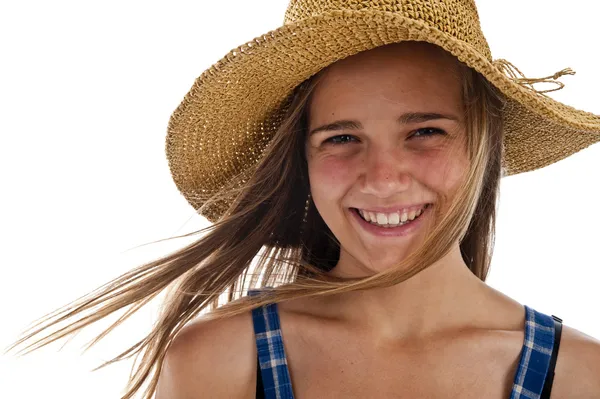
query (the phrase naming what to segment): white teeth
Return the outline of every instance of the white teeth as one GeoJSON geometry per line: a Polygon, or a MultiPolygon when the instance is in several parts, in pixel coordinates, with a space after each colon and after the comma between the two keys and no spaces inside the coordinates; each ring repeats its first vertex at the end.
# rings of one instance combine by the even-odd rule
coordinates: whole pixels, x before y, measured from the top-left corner
{"type": "Polygon", "coordinates": [[[358,209],[358,211],[363,218],[367,221],[374,224],[382,225],[385,227],[395,227],[396,225],[400,225],[413,220],[422,214],[424,210],[422,207],[421,209],[408,211],[404,210],[401,214],[398,212],[387,214],[376,212],[371,212],[358,209]]]}
{"type": "Polygon", "coordinates": [[[358,210],[360,214],[365,220],[370,221],[370,217],[368,213],[369,212],[364,211],[359,209],[360,210],[358,210]]]}
{"type": "Polygon", "coordinates": [[[400,219],[401,222],[406,222],[408,220],[408,216],[405,210],[402,214],[402,215],[400,219]]]}

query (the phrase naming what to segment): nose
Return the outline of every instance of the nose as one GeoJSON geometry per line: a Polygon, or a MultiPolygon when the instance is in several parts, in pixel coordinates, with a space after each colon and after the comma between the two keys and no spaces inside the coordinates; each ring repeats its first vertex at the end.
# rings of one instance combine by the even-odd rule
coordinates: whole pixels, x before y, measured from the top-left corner
{"type": "Polygon", "coordinates": [[[371,148],[365,155],[359,180],[362,193],[382,198],[393,197],[408,191],[413,183],[412,164],[409,153],[400,148],[384,149],[386,150],[371,148]]]}

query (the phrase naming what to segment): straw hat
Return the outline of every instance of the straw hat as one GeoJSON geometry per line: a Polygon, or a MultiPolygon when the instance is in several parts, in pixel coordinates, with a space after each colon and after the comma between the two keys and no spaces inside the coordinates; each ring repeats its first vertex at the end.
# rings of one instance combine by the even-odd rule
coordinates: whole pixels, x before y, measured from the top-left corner
{"type": "MultiPolygon", "coordinates": [[[[563,85],[555,79],[566,74],[575,74],[568,68],[550,76],[534,79],[527,78],[510,62],[500,59],[494,60],[481,28],[474,0],[290,0],[282,26],[234,49],[200,75],[170,118],[166,140],[166,153],[172,176],[179,190],[196,210],[228,181],[258,161],[264,148],[277,129],[288,104],[287,99],[296,86],[325,67],[348,56],[383,45],[410,40],[430,42],[441,47],[483,75],[507,97],[507,105],[504,110],[505,132],[505,148],[504,167],[507,175],[534,170],[556,162],[600,140],[600,116],[565,105],[547,96],[545,92],[560,89],[563,85]],[[551,90],[536,90],[533,85],[538,82],[556,83],[558,87],[551,90]]],[[[223,200],[218,206],[202,209],[201,214],[213,223],[220,218],[230,204],[223,200]]]]}

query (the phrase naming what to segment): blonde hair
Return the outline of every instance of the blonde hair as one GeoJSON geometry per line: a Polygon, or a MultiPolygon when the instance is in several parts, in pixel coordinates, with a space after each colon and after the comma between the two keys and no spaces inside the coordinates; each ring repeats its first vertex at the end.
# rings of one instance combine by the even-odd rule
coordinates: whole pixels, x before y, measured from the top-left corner
{"type": "Polygon", "coordinates": [[[203,234],[197,241],[173,253],[133,269],[84,297],[42,318],[8,349],[30,342],[23,350],[30,352],[71,334],[121,309],[129,307],[123,316],[91,342],[92,346],[164,290],[168,290],[158,321],[145,338],[99,368],[136,355],[136,363],[123,398],[131,398],[147,383],[143,398],[151,398],[156,389],[158,378],[167,349],[178,332],[203,310],[211,310],[206,318],[223,318],[246,312],[264,304],[311,296],[326,295],[397,284],[415,275],[444,256],[458,240],[466,264],[476,276],[485,282],[492,255],[497,194],[502,171],[502,110],[505,98],[480,74],[460,63],[470,166],[460,187],[445,213],[436,215],[439,221],[420,248],[411,254],[397,267],[366,278],[345,280],[326,274],[337,264],[341,247],[310,200],[304,147],[306,138],[308,104],[322,72],[299,85],[288,97],[285,117],[258,164],[204,204],[207,208],[226,198],[235,198],[231,206],[223,217],[213,225],[190,234],[203,234]],[[72,320],[68,325],[40,339],[41,332],[66,320],[72,320]],[[246,297],[246,288],[274,287],[256,296],[246,297]],[[227,293],[226,303],[220,307],[219,296],[227,293]],[[250,263],[257,258],[256,268],[250,263]]]}

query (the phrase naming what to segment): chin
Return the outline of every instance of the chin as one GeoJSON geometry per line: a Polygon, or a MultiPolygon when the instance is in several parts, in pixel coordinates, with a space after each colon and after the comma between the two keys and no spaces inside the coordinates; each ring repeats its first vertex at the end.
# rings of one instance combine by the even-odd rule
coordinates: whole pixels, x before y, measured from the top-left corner
{"type": "Polygon", "coordinates": [[[384,258],[375,260],[376,259],[366,259],[362,263],[364,268],[365,268],[372,272],[372,274],[377,274],[383,272],[392,270],[397,268],[400,263],[404,262],[407,258],[406,256],[398,257],[397,252],[394,257],[388,259],[384,258]]]}

